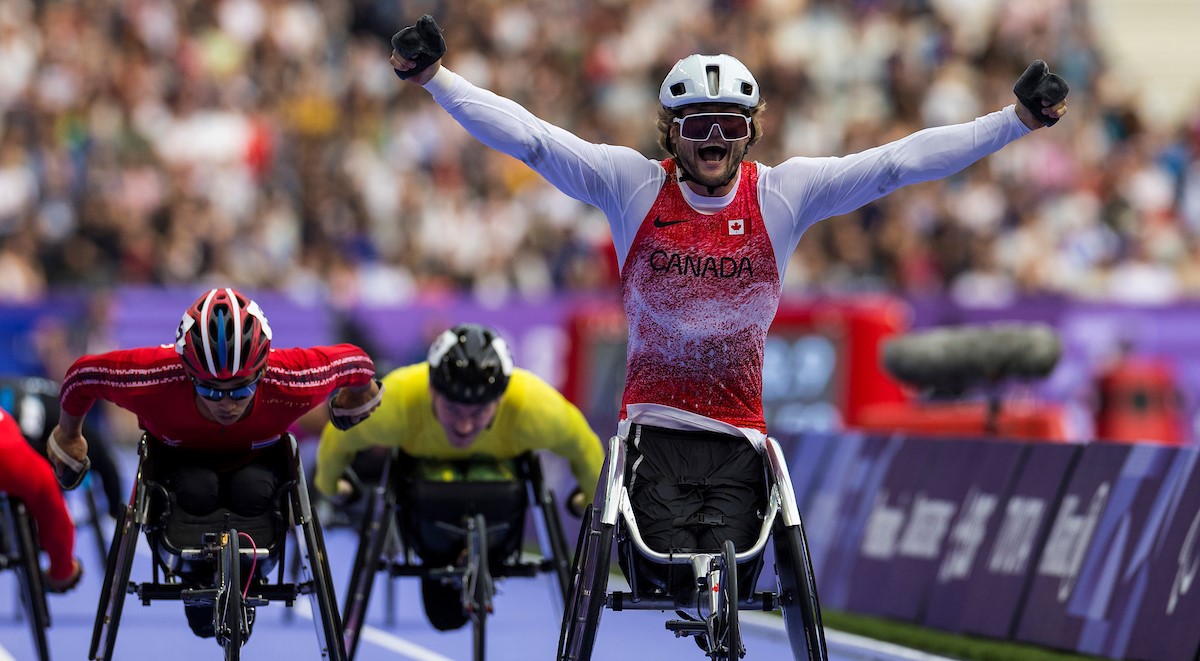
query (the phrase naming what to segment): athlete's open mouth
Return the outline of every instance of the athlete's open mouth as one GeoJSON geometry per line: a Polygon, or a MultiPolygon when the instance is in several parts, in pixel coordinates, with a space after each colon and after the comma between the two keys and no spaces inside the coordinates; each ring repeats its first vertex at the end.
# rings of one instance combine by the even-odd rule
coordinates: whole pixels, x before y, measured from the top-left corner
{"type": "Polygon", "coordinates": [[[722,160],[728,152],[728,150],[722,147],[716,146],[706,146],[698,149],[698,154],[702,161],[713,162],[722,160]]]}

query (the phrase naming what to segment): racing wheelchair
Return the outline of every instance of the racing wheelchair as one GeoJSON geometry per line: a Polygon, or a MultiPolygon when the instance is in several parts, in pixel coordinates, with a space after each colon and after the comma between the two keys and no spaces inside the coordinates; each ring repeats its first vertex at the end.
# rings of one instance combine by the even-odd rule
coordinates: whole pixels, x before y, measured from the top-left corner
{"type": "Polygon", "coordinates": [[[50,624],[50,619],[43,574],[39,562],[39,547],[32,519],[21,500],[0,492],[0,570],[11,569],[17,574],[19,595],[26,619],[30,627],[39,661],[49,661],[50,655],[46,632],[50,624]]]}
{"type": "Polygon", "coordinates": [[[486,620],[493,609],[494,579],[517,576],[533,577],[540,573],[553,573],[555,601],[561,603],[568,585],[569,557],[554,492],[546,486],[539,459],[530,452],[508,461],[472,460],[446,462],[467,479],[451,481],[430,480],[417,469],[421,462],[397,449],[389,454],[377,485],[370,491],[344,608],[345,646],[351,660],[355,657],[376,573],[383,572],[390,578],[407,576],[435,582],[456,593],[463,613],[473,626],[473,659],[483,661],[486,653],[486,620]],[[534,520],[540,558],[523,550],[526,514],[531,504],[537,511],[534,520]],[[501,466],[507,479],[473,479],[470,473],[481,462],[486,467],[501,466]]]}
{"type": "Polygon", "coordinates": [[[668,621],[665,627],[679,637],[693,637],[711,660],[734,661],[745,655],[738,619],[738,610],[782,611],[793,655],[799,661],[825,661],[827,651],[810,555],[787,468],[776,440],[767,437],[762,452],[767,495],[761,531],[751,547],[738,552],[729,539],[719,549],[676,549],[664,552],[650,548],[642,538],[626,485],[630,473],[626,463],[626,439],[619,435],[611,438],[597,490],[596,502],[584,514],[572,568],[572,578],[560,632],[558,661],[583,661],[590,660],[603,610],[674,610],[683,619],[668,621]],[[769,537],[773,542],[778,592],[754,592],[741,589],[754,586],[765,561],[763,553],[769,537]],[[611,553],[615,539],[631,591],[607,593],[611,553]],[[683,571],[685,580],[657,580],[648,568],[660,568],[675,579],[683,571]]]}
{"type": "Polygon", "coordinates": [[[126,594],[136,594],[145,606],[154,600],[181,600],[186,606],[213,607],[213,631],[227,661],[239,659],[242,646],[250,632],[256,608],[277,601],[291,608],[300,594],[310,596],[321,658],[344,661],[345,654],[341,639],[341,627],[322,532],[312,508],[295,437],[286,433],[278,442],[286,464],[282,482],[274,495],[278,507],[259,517],[242,517],[222,508],[204,517],[193,516],[175,505],[173,495],[153,478],[153,451],[144,435],[139,446],[139,460],[131,503],[124,506],[113,537],[93,630],[89,660],[111,660],[126,594]],[[139,533],[143,529],[152,552],[152,579],[148,582],[132,582],[130,576],[139,533]],[[285,581],[284,571],[289,531],[297,542],[301,571],[297,581],[285,581]]]}

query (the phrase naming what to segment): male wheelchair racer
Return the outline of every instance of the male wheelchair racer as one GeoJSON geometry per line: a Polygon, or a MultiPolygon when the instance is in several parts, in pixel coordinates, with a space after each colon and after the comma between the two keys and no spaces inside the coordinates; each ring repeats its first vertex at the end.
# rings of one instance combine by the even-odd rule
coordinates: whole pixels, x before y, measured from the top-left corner
{"type": "Polygon", "coordinates": [[[438,629],[456,628],[469,620],[473,626],[473,653],[476,661],[482,661],[486,653],[486,618],[493,611],[494,579],[515,576],[533,577],[542,572],[553,574],[555,602],[563,599],[568,583],[569,555],[554,492],[546,486],[537,453],[526,453],[507,461],[489,458],[424,462],[393,448],[386,460],[378,485],[371,490],[360,534],[360,541],[343,610],[345,625],[345,645],[350,659],[355,657],[376,573],[385,572],[389,578],[408,576],[421,578],[427,614],[438,629]],[[540,557],[524,551],[526,515],[532,505],[540,557]],[[464,478],[452,480],[430,479],[430,464],[464,478]]]}
{"type": "Polygon", "coordinates": [[[782,610],[794,658],[803,661],[824,661],[827,653],[817,594],[807,543],[787,468],[777,441],[767,436],[761,451],[766,492],[760,533],[748,548],[735,549],[732,541],[726,539],[720,548],[655,550],[643,540],[627,487],[633,468],[626,463],[627,439],[620,435],[611,438],[595,501],[584,514],[572,570],[572,578],[560,633],[558,661],[585,661],[590,659],[603,610],[674,610],[683,618],[665,623],[678,637],[692,636],[710,659],[732,661],[745,655],[737,615],[739,610],[782,610]],[[764,562],[763,552],[769,537],[773,541],[778,592],[752,592],[764,562]],[[630,586],[630,592],[607,592],[612,544],[616,540],[622,568],[630,586]]]}
{"type": "Polygon", "coordinates": [[[145,435],[139,445],[139,460],[131,504],[124,506],[114,534],[94,626],[89,659],[112,659],[126,593],[136,594],[146,606],[155,600],[183,601],[186,606],[212,606],[212,631],[228,659],[240,659],[241,647],[250,633],[256,608],[277,601],[290,608],[301,594],[310,595],[321,657],[338,661],[345,659],[339,618],[322,532],[312,508],[295,437],[286,433],[278,443],[283,479],[274,496],[277,507],[258,517],[242,517],[222,508],[207,516],[195,517],[176,505],[170,492],[154,479],[153,453],[145,435]],[[144,530],[153,554],[151,581],[138,583],[129,580],[140,530],[144,530]],[[284,578],[289,527],[296,535],[302,575],[291,583],[284,578]]]}

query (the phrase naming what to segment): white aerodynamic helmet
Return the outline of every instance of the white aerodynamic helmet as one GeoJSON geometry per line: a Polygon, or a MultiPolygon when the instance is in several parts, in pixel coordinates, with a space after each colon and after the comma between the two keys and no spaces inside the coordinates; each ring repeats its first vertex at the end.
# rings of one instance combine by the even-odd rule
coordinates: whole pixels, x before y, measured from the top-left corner
{"type": "Polygon", "coordinates": [[[660,88],[660,100],[663,106],[672,109],[691,104],[706,103],[731,103],[753,109],[759,102],[759,86],[750,71],[737,58],[724,54],[712,56],[696,54],[679,60],[665,78],[660,88]]]}

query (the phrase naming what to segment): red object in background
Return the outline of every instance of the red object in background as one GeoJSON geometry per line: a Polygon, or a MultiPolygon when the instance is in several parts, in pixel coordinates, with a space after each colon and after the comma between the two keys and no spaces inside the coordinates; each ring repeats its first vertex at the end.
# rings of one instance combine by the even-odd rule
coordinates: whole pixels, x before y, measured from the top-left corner
{"type": "MultiPolygon", "coordinates": [[[[911,313],[906,303],[886,296],[831,300],[784,300],[770,329],[769,341],[779,341],[767,349],[764,384],[764,411],[770,433],[776,434],[805,429],[854,427],[865,410],[882,403],[898,403],[907,400],[903,387],[882,370],[879,353],[884,339],[907,330],[911,313]],[[831,417],[830,407],[838,412],[831,417]]],[[[619,301],[604,298],[579,307],[567,320],[569,344],[563,394],[580,408],[599,432],[616,426],[624,380],[627,323],[619,301]]]]}
{"type": "Polygon", "coordinates": [[[1103,441],[1154,441],[1178,445],[1185,444],[1184,421],[1174,370],[1162,360],[1146,357],[1124,357],[1096,380],[1098,403],[1095,422],[1096,439],[1103,441]]]}
{"type": "Polygon", "coordinates": [[[271,167],[274,155],[274,141],[269,123],[261,118],[256,118],[251,121],[251,130],[249,139],[245,149],[245,160],[255,177],[260,179],[264,177],[267,171],[271,167]]]}
{"type": "Polygon", "coordinates": [[[1003,402],[995,423],[988,422],[988,404],[984,402],[920,402],[888,403],[870,407],[859,418],[856,427],[864,431],[879,433],[894,433],[899,432],[921,436],[990,437],[1064,442],[1070,439],[1066,411],[1061,405],[1017,400],[1003,402]],[[994,429],[988,429],[989,425],[994,423],[994,429]]]}
{"type": "Polygon", "coordinates": [[[846,427],[856,427],[865,411],[878,404],[904,402],[907,396],[902,386],[882,369],[880,353],[884,340],[907,330],[911,315],[908,305],[897,299],[879,296],[832,300],[816,300],[809,302],[785,302],[780,308],[770,330],[771,334],[793,334],[813,331],[839,339],[838,379],[831,398],[841,411],[846,427]]]}

